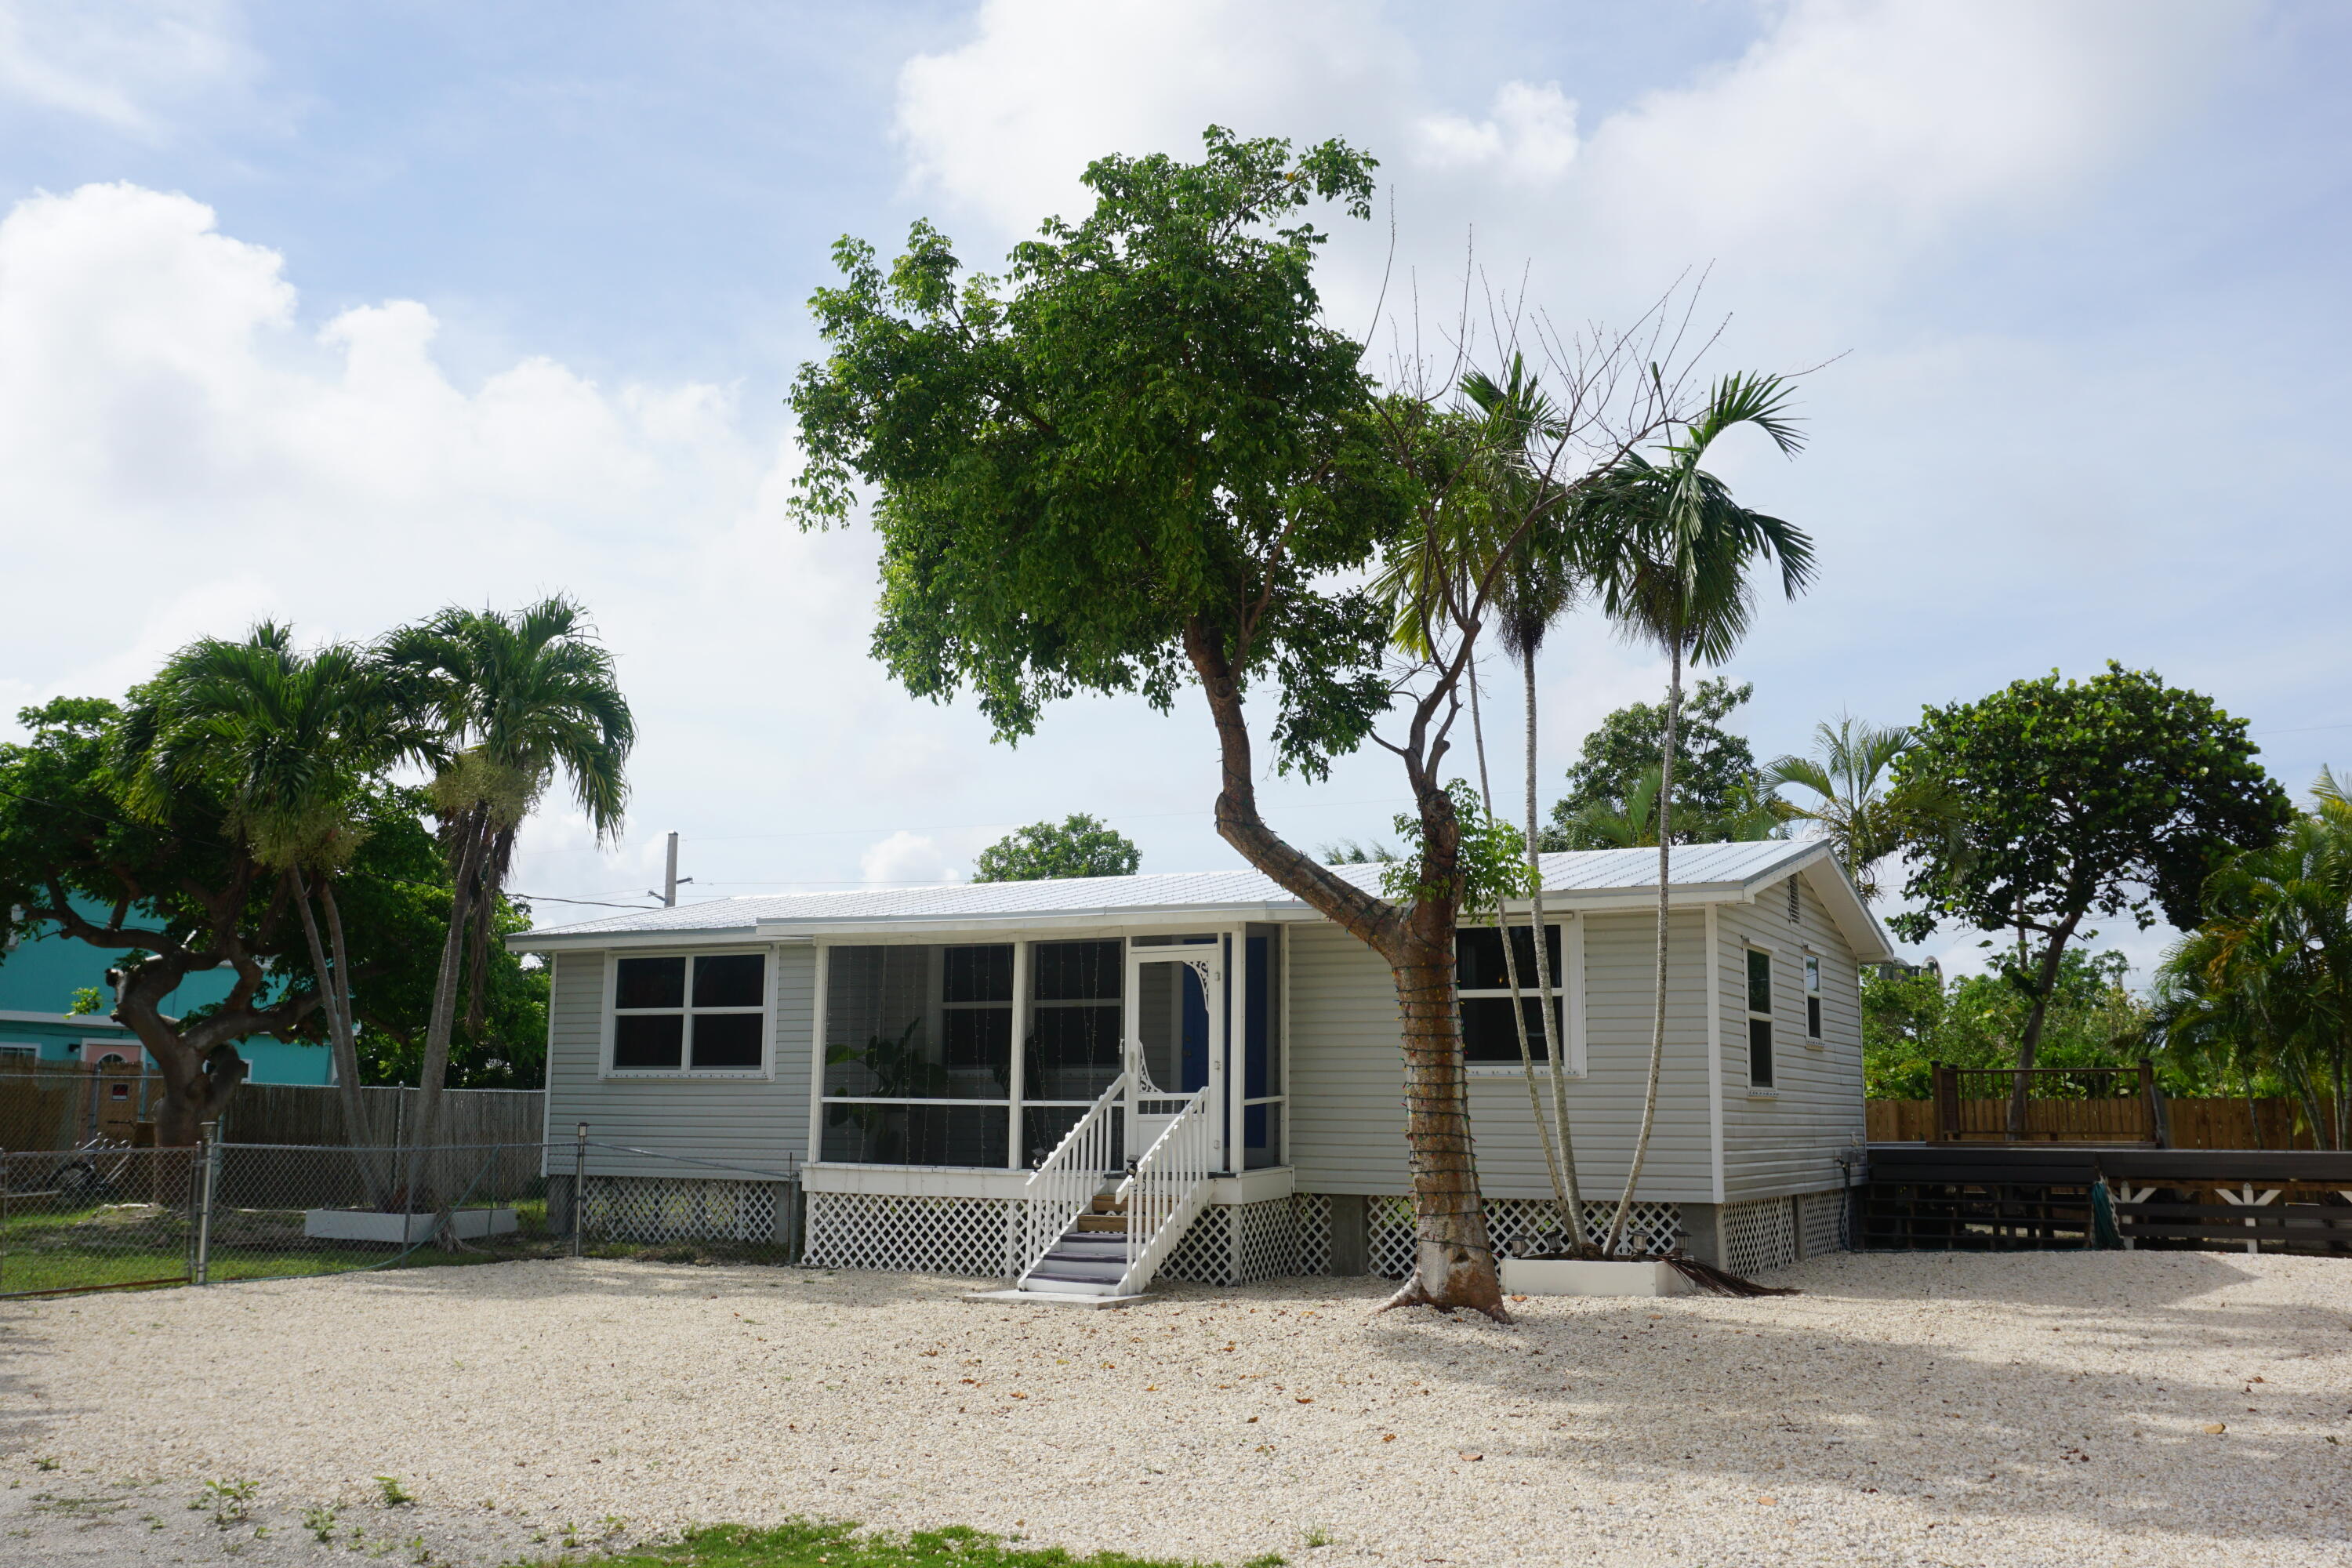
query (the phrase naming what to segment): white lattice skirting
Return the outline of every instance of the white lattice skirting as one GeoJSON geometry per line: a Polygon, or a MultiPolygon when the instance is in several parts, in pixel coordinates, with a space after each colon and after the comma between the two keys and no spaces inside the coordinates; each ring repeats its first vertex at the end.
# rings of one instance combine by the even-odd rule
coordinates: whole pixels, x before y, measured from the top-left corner
{"type": "Polygon", "coordinates": [[[1748,1276],[1787,1267],[1799,1260],[1801,1237],[1792,1199],[1781,1197],[1725,1205],[1718,1213],[1724,1268],[1734,1274],[1748,1276]]]}
{"type": "Polygon", "coordinates": [[[805,1259],[812,1265],[833,1268],[996,1278],[1008,1278],[1016,1267],[1024,1205],[1019,1200],[812,1192],[807,1200],[805,1259]]]}
{"type": "MultiPolygon", "coordinates": [[[[1411,1198],[1396,1196],[1368,1199],[1368,1255],[1374,1274],[1401,1279],[1412,1270],[1415,1249],[1415,1226],[1411,1198]]],[[[1559,1227],[1559,1209],[1551,1200],[1490,1198],[1485,1202],[1490,1238],[1499,1253],[1513,1254],[1538,1251],[1559,1227]]],[[[1678,1204],[1641,1202],[1633,1205],[1621,1251],[1639,1255],[1659,1255],[1673,1250],[1685,1232],[1678,1204]]],[[[1587,1204],[1585,1216],[1588,1240],[1596,1247],[1605,1242],[1613,1214],[1613,1205],[1587,1204]]]]}
{"type": "Polygon", "coordinates": [[[582,1215],[586,1235],[647,1245],[695,1241],[727,1241],[766,1244],[782,1240],[789,1212],[780,1205],[786,1184],[720,1179],[618,1176],[588,1176],[582,1215]]]}

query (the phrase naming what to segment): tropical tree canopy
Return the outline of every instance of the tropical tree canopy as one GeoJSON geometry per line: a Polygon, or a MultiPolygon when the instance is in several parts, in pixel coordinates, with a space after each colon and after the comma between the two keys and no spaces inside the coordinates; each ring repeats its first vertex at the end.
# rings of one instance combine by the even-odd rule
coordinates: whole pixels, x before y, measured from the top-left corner
{"type": "MultiPolygon", "coordinates": [[[[1986,939],[1999,970],[2030,999],[2016,1065],[2032,1068],[2067,947],[2090,934],[2086,921],[2126,915],[2144,930],[2160,916],[2185,929],[2198,923],[2205,878],[2235,848],[2268,846],[2294,814],[2285,792],[2261,769],[2243,721],[2225,714],[2208,698],[2111,662],[2104,673],[2083,682],[2052,676],[2019,682],[1981,700],[1926,710],[1914,745],[1895,763],[1895,791],[1911,820],[1905,848],[1910,870],[1904,891],[1916,906],[1887,921],[1904,940],[1917,942],[1946,922],[2000,934],[1986,939]]],[[[2025,1079],[2012,1091],[2012,1121],[2021,1121],[2025,1079]]]]}
{"type": "MultiPolygon", "coordinates": [[[[1863,973],[1861,992],[1865,1092],[1872,1099],[1924,1100],[1933,1098],[1933,1064],[1978,1068],[2012,1068],[2032,999],[2000,974],[1980,973],[1948,981],[1936,970],[1872,966],[1863,973]]],[[[2146,1056],[2150,1008],[2127,984],[2128,963],[2122,952],[2072,950],[2064,955],[2045,1019],[2040,1061],[2051,1068],[2090,1068],[2129,1067],[2146,1056]]],[[[2168,1093],[2200,1092],[2203,1081],[2196,1075],[2167,1071],[2163,1082],[2168,1093]]]]}
{"type": "MultiPolygon", "coordinates": [[[[1722,837],[1717,823],[1752,811],[1770,791],[1747,739],[1725,727],[1726,721],[1753,696],[1753,685],[1717,676],[1700,679],[1684,698],[1675,732],[1675,841],[1706,843],[1722,837]]],[[[1567,778],[1567,793],[1552,805],[1543,847],[1549,850],[1612,847],[1618,840],[1584,832],[1579,823],[1599,817],[1654,817],[1654,784],[1643,784],[1659,773],[1664,726],[1664,703],[1635,702],[1611,711],[1586,737],[1567,778]],[[1653,804],[1638,811],[1632,809],[1636,790],[1650,789],[1653,804]]],[[[1654,819],[1638,843],[1655,844],[1654,819]]]]}
{"type": "Polygon", "coordinates": [[[1058,825],[1045,820],[1016,830],[979,852],[972,880],[979,883],[1133,875],[1139,867],[1140,852],[1132,842],[1087,814],[1072,814],[1058,825]]]}

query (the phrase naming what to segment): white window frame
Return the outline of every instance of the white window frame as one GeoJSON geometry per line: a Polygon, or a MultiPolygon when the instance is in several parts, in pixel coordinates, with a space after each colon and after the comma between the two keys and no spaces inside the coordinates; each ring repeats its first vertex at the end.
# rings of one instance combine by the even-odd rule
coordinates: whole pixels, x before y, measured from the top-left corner
{"type": "Polygon", "coordinates": [[[1826,1049],[1822,954],[1808,947],[1801,954],[1802,993],[1806,1008],[1804,1044],[1811,1049],[1826,1049]]]}
{"type": "MultiPolygon", "coordinates": [[[[1567,1076],[1571,1079],[1583,1079],[1588,1072],[1583,921],[1569,912],[1546,911],[1545,924],[1558,926],[1561,935],[1559,973],[1552,978],[1561,1007],[1567,1076]]],[[[1517,1077],[1528,1070],[1525,1063],[1465,1063],[1465,1072],[1471,1078],[1517,1077]]],[[[1510,1000],[1510,989],[1507,986],[1457,992],[1457,1002],[1476,999],[1510,1000]]],[[[1520,991],[1522,999],[1539,996],[1538,976],[1522,974],[1520,991]]],[[[1476,921],[1459,924],[1458,930],[1494,929],[1491,921],[1476,921]]],[[[1552,1061],[1536,1063],[1537,1073],[1551,1072],[1552,1061]]],[[[1515,911],[1523,925],[1527,911],[1515,911]]]]}
{"type": "Polygon", "coordinates": [[[39,1045],[36,1042],[0,1041],[0,1059],[25,1058],[37,1060],[39,1056],[39,1045]]]}
{"type": "Polygon", "coordinates": [[[1743,1005],[1741,1047],[1750,1098],[1777,1098],[1779,1034],[1777,1025],[1778,967],[1776,952],[1769,944],[1751,940],[1743,943],[1741,973],[1743,1005]],[[1768,1025],[1769,1058],[1772,1070],[1771,1081],[1759,1083],[1754,1077],[1755,1054],[1752,1025],[1759,1021],[1768,1025]],[[1752,956],[1760,953],[1768,963],[1768,1009],[1760,1013],[1753,1008],[1752,956]]]}
{"type": "Polygon", "coordinates": [[[780,972],[779,951],[775,946],[751,945],[673,952],[609,951],[605,955],[600,1027],[600,1077],[608,1079],[652,1079],[679,1081],[738,1081],[772,1079],[775,1066],[776,1005],[780,972]],[[622,960],[649,958],[688,960],[684,1005],[680,1008],[629,1009],[631,1016],[656,1016],[677,1012],[689,1019],[682,1033],[680,1065],[677,1068],[619,1068],[613,1063],[616,1032],[618,969],[622,960]],[[691,1067],[692,1039],[691,1016],[698,1012],[734,1016],[756,1014],[761,1018],[760,1063],[752,1068],[697,1069],[691,1067]],[[762,1001],[757,1007],[697,1008],[692,1005],[693,961],[702,958],[756,955],[763,957],[762,1001]]]}

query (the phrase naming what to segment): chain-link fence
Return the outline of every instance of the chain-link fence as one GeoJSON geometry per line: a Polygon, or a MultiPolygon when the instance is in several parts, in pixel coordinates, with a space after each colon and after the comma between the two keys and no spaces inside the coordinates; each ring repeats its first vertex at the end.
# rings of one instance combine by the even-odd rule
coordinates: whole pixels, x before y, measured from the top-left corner
{"type": "Polygon", "coordinates": [[[209,1142],[192,1149],[133,1149],[96,1143],[72,1152],[0,1153],[0,1297],[570,1256],[635,1257],[666,1261],[788,1263],[799,1258],[802,1207],[796,1163],[754,1171],[667,1152],[577,1140],[544,1147],[537,1142],[417,1148],[362,1148],[209,1142]]]}

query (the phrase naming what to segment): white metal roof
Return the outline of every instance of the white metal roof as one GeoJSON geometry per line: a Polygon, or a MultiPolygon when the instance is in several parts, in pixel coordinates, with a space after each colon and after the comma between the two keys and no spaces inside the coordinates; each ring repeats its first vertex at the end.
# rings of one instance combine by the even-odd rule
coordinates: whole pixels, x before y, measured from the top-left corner
{"type": "MultiPolygon", "coordinates": [[[[510,940],[518,950],[594,946],[599,938],[629,938],[629,946],[662,937],[784,938],[970,924],[1066,923],[1090,919],[1119,924],[1159,916],[1217,915],[1257,919],[1312,918],[1308,906],[1257,870],[1235,870],[754,896],[636,911],[581,922],[539,927],[510,940]]],[[[1738,898],[1801,868],[1865,959],[1886,952],[1885,940],[1818,838],[1676,847],[1671,860],[1676,894],[1738,898]]],[[[1540,858],[1545,891],[1573,904],[1656,889],[1656,850],[1653,847],[1558,853],[1540,858]]],[[[1333,868],[1337,874],[1367,889],[1378,889],[1383,866],[1364,864],[1333,868]]]]}

